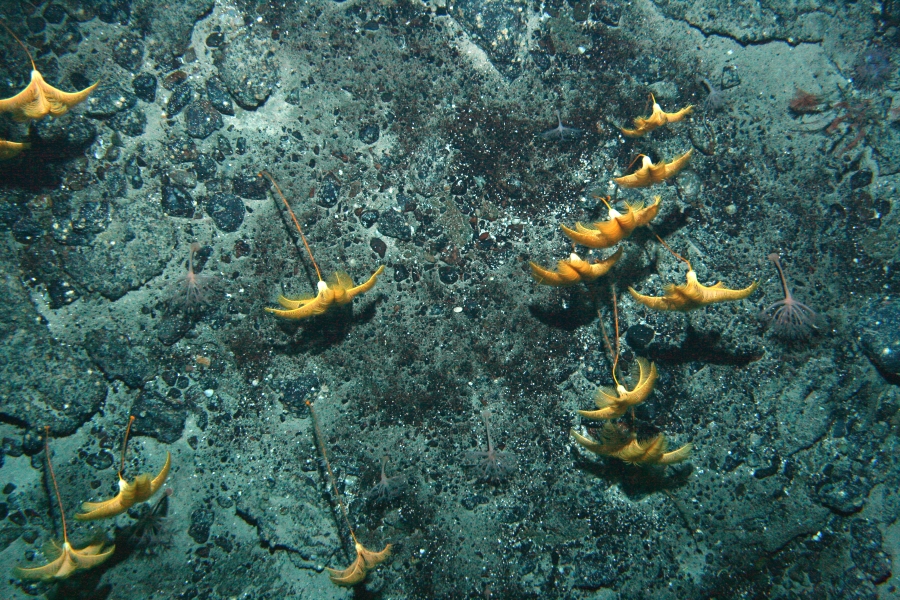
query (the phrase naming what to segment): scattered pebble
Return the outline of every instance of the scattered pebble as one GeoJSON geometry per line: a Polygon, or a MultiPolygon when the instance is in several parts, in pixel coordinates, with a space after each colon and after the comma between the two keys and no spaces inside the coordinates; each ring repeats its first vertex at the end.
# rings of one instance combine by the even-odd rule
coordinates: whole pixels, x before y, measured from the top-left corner
{"type": "Polygon", "coordinates": [[[376,210],[366,210],[361,213],[359,218],[362,225],[367,229],[372,227],[378,220],[379,216],[379,212],[376,210]]]}
{"type": "Polygon", "coordinates": [[[359,135],[359,140],[366,144],[373,144],[378,141],[380,134],[380,130],[377,124],[370,124],[361,128],[359,135]]]}
{"type": "Polygon", "coordinates": [[[143,390],[132,405],[130,412],[136,419],[132,427],[132,436],[146,436],[151,437],[165,444],[171,444],[179,440],[183,432],[188,410],[185,402],[175,399],[170,399],[153,390],[143,390]]]}
{"type": "Polygon", "coordinates": [[[886,379],[893,383],[900,383],[900,300],[893,300],[874,305],[870,310],[862,312],[863,316],[858,323],[859,339],[861,347],[869,359],[886,379]]]}
{"type": "Polygon", "coordinates": [[[193,97],[193,89],[190,83],[184,83],[175,87],[166,105],[166,113],[168,117],[173,117],[182,111],[191,101],[193,97]]]}
{"type": "Polygon", "coordinates": [[[168,216],[184,218],[190,218],[194,215],[196,204],[190,193],[180,187],[179,186],[164,186],[162,190],[162,198],[161,202],[163,211],[168,216]]]}
{"type": "Polygon", "coordinates": [[[194,138],[201,139],[205,139],[215,131],[223,127],[223,121],[220,114],[209,101],[203,100],[189,104],[185,111],[185,123],[187,134],[194,138]]]}
{"type": "Polygon", "coordinates": [[[112,45],[111,52],[114,62],[129,71],[134,72],[139,70],[143,64],[144,50],[144,46],[140,38],[135,35],[130,33],[126,33],[116,40],[112,45]]]}
{"type": "Polygon", "coordinates": [[[872,183],[873,179],[873,172],[867,169],[863,169],[855,172],[850,178],[849,183],[851,191],[865,187],[866,187],[872,183]]]}
{"type": "Polygon", "coordinates": [[[142,109],[135,109],[119,113],[107,122],[110,128],[129,137],[136,137],[142,135],[145,130],[147,122],[147,117],[142,109]]]}
{"type": "Polygon", "coordinates": [[[85,113],[91,117],[104,118],[110,117],[121,111],[127,110],[132,108],[136,105],[137,99],[136,95],[130,92],[123,90],[117,86],[110,86],[95,90],[88,98],[85,104],[85,113]]]}
{"type": "Polygon", "coordinates": [[[177,70],[170,73],[163,78],[162,84],[165,89],[170,91],[174,91],[176,87],[186,82],[189,76],[182,70],[177,70]]]}
{"type": "Polygon", "coordinates": [[[132,82],[134,93],[137,97],[145,102],[154,103],[156,96],[157,80],[154,75],[147,73],[142,73],[134,78],[132,82]]]}
{"type": "Polygon", "coordinates": [[[240,197],[232,194],[219,192],[213,194],[206,200],[205,207],[206,211],[220,230],[227,232],[233,232],[237,230],[243,222],[245,211],[245,207],[240,197]]]}
{"type": "Polygon", "coordinates": [[[246,110],[252,110],[265,103],[277,84],[279,69],[270,56],[266,42],[254,36],[245,35],[239,37],[224,47],[224,58],[219,66],[219,76],[237,103],[246,110]]]}
{"type": "Polygon", "coordinates": [[[206,37],[205,43],[207,47],[212,48],[218,48],[223,44],[225,40],[224,35],[220,32],[215,32],[206,37]]]}
{"type": "MultiPolygon", "coordinates": [[[[457,282],[459,278],[459,269],[455,266],[443,266],[438,269],[439,278],[442,283],[449,285],[451,285],[457,282]]],[[[460,306],[460,313],[462,309],[460,306]]]]}
{"type": "Polygon", "coordinates": [[[207,97],[214,108],[221,114],[231,116],[235,115],[234,107],[231,98],[221,81],[217,78],[212,78],[207,81],[206,85],[207,97]]]}
{"type": "Polygon", "coordinates": [[[256,200],[265,200],[270,186],[269,180],[264,177],[260,177],[253,174],[235,177],[232,183],[232,189],[233,193],[244,198],[256,200]]]}
{"type": "Polygon", "coordinates": [[[380,258],[384,258],[387,248],[386,242],[377,237],[370,240],[370,247],[380,258]]]}
{"type": "Polygon", "coordinates": [[[217,165],[214,159],[210,156],[206,154],[201,154],[197,157],[194,168],[199,181],[207,181],[215,177],[217,170],[217,165]]]}
{"type": "Polygon", "coordinates": [[[341,185],[332,174],[327,175],[323,184],[317,194],[317,204],[323,207],[328,208],[334,207],[336,204],[341,191],[341,185]]]}
{"type": "Polygon", "coordinates": [[[406,280],[409,276],[409,270],[405,265],[401,264],[394,265],[393,271],[394,281],[399,282],[406,280]]]}
{"type": "Polygon", "coordinates": [[[58,4],[54,3],[51,3],[44,9],[43,14],[44,19],[49,23],[55,25],[61,24],[66,17],[66,12],[64,8],[58,4]]]}
{"type": "Polygon", "coordinates": [[[402,214],[394,210],[388,210],[380,215],[377,226],[379,232],[383,235],[404,241],[408,241],[412,239],[412,228],[407,224],[406,220],[402,214]]]}

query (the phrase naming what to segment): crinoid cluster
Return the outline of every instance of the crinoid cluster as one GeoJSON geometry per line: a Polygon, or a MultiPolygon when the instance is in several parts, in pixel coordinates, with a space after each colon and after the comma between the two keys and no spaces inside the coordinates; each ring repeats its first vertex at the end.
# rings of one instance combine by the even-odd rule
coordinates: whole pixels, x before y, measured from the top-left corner
{"type": "MultiPolygon", "coordinates": [[[[619,330],[616,292],[613,286],[612,300],[615,328],[615,345],[611,344],[604,329],[604,339],[611,356],[613,386],[600,386],[594,395],[596,410],[578,410],[582,418],[607,422],[596,432],[587,436],[571,429],[571,434],[577,443],[589,451],[637,465],[668,465],[682,462],[690,456],[691,443],[670,451],[665,434],[640,437],[634,423],[633,409],[648,400],[652,394],[658,377],[657,365],[642,357],[637,358],[630,377],[630,387],[619,378],[619,330]],[[612,421],[632,413],[630,423],[612,421]]],[[[629,286],[629,292],[634,300],[650,309],[664,311],[690,311],[715,303],[745,299],[756,290],[758,283],[754,282],[742,289],[729,289],[719,282],[709,286],[701,284],[690,262],[675,252],[657,235],[664,247],[687,266],[686,283],[665,285],[663,296],[644,295],[629,286]]],[[[611,248],[626,239],[639,227],[648,225],[659,213],[661,198],[657,195],[649,205],[642,202],[626,203],[624,212],[614,209],[608,197],[602,200],[609,210],[609,220],[588,224],[576,223],[573,229],[562,224],[562,231],[574,244],[593,249],[611,248]]],[[[615,253],[603,260],[589,262],[573,252],[569,258],[558,262],[556,270],[551,271],[531,262],[532,275],[539,284],[558,286],[590,281],[610,272],[623,251],[620,247],[615,253]]],[[[692,155],[691,149],[670,162],[662,161],[655,163],[644,154],[638,156],[642,163],[635,172],[612,179],[621,188],[645,187],[662,182],[674,176],[686,166],[692,155]]],[[[674,113],[665,113],[651,95],[652,115],[635,119],[633,129],[619,128],[626,137],[639,138],[660,127],[682,120],[692,112],[691,105],[674,113]]]]}
{"type": "MultiPolygon", "coordinates": [[[[658,214],[661,198],[657,196],[652,204],[645,207],[643,203],[627,204],[624,213],[619,212],[609,204],[609,198],[602,199],[609,211],[609,219],[586,226],[577,222],[574,229],[562,225],[562,231],[576,243],[594,249],[610,248],[630,236],[636,228],[647,224],[658,214]]],[[[566,259],[558,261],[556,270],[552,271],[530,262],[533,277],[540,285],[563,286],[592,281],[608,273],[619,259],[622,253],[621,248],[607,258],[600,260],[586,261],[574,252],[566,259]]]]}
{"type": "Polygon", "coordinates": [[[658,376],[656,365],[641,357],[637,358],[631,376],[632,385],[630,389],[620,382],[617,375],[619,349],[618,334],[618,318],[616,312],[615,321],[616,333],[612,372],[614,387],[600,386],[595,393],[596,410],[578,410],[579,414],[585,419],[607,421],[599,432],[599,442],[589,436],[583,435],[572,429],[570,433],[579,445],[594,453],[619,459],[630,464],[664,466],[681,462],[689,458],[692,445],[687,444],[673,451],[668,451],[668,441],[663,433],[641,440],[633,426],[622,423],[612,424],[611,420],[624,416],[630,410],[646,401],[652,395],[658,376]]]}
{"type": "MultiPolygon", "coordinates": [[[[79,550],[71,545],[68,538],[64,508],[51,462],[49,448],[49,427],[47,427],[45,437],[45,450],[47,465],[59,507],[63,533],[63,544],[54,543],[46,553],[49,562],[41,566],[28,568],[18,567],[14,570],[14,574],[21,579],[47,581],[65,579],[77,571],[90,569],[102,563],[112,556],[115,546],[104,548],[106,542],[93,543],[79,550]]],[[[140,475],[130,482],[123,478],[123,474],[128,437],[134,417],[129,420],[123,443],[121,464],[118,473],[118,483],[119,493],[112,498],[101,502],[84,502],[81,507],[84,512],[76,514],[75,518],[80,521],[89,521],[114,517],[123,513],[131,507],[149,500],[161,487],[168,476],[171,464],[171,455],[167,452],[165,464],[156,476],[145,474],[140,475]]],[[[158,505],[150,512],[156,512],[158,505]]]]}
{"type": "Polygon", "coordinates": [[[613,424],[609,420],[624,415],[627,410],[645,401],[652,394],[656,371],[655,365],[651,364],[649,369],[654,378],[645,377],[648,363],[645,359],[639,357],[638,361],[640,373],[634,388],[630,390],[618,383],[616,389],[604,387],[599,388],[594,398],[599,410],[591,411],[578,410],[579,414],[589,419],[608,420],[600,431],[599,442],[572,429],[571,434],[577,443],[591,452],[619,459],[630,464],[664,466],[681,462],[689,458],[692,445],[687,444],[673,451],[668,451],[668,440],[662,432],[646,439],[640,439],[633,427],[622,423],[613,424]]]}
{"type": "MultiPolygon", "coordinates": [[[[561,224],[562,231],[575,243],[593,249],[608,249],[626,239],[639,227],[649,224],[659,212],[662,197],[656,196],[651,204],[646,205],[642,202],[625,205],[625,211],[621,212],[613,207],[609,197],[601,199],[608,209],[608,220],[588,224],[576,223],[574,229],[561,224]]],[[[621,249],[605,259],[599,260],[585,260],[573,251],[568,259],[559,260],[555,271],[543,268],[534,262],[530,263],[533,277],[540,285],[563,286],[592,281],[608,273],[621,255],[621,249]]],[[[686,166],[692,155],[692,148],[682,155],[669,162],[662,161],[655,163],[644,154],[637,156],[643,162],[635,172],[613,179],[621,188],[640,188],[663,182],[674,176],[686,166]]],[[[692,112],[693,106],[688,106],[673,113],[664,112],[651,94],[652,111],[649,116],[634,119],[634,129],[619,128],[626,137],[640,138],[658,128],[682,120],[692,112]]]]}

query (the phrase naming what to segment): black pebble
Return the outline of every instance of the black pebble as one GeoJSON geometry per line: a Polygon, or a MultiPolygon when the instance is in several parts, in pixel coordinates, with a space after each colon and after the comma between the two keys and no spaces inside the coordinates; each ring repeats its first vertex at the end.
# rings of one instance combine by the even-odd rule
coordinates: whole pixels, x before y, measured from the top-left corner
{"type": "Polygon", "coordinates": [[[73,230],[80,233],[95,234],[99,233],[105,230],[110,220],[110,207],[108,201],[98,202],[88,201],[79,210],[72,223],[73,230]]]}
{"type": "Polygon", "coordinates": [[[18,242],[22,244],[30,244],[43,235],[44,231],[38,223],[29,217],[23,217],[16,222],[12,228],[13,238],[18,242]]]}
{"type": "Polygon", "coordinates": [[[209,35],[206,39],[205,43],[207,47],[212,48],[217,48],[221,46],[224,42],[224,35],[220,32],[214,32],[209,35]]]}
{"type": "Polygon", "coordinates": [[[116,0],[112,2],[102,2],[97,9],[97,17],[102,23],[113,24],[118,23],[124,25],[128,24],[128,15],[119,4],[120,0],[116,0]]]}
{"type": "Polygon", "coordinates": [[[207,96],[209,101],[216,110],[224,115],[233,116],[235,112],[232,100],[221,81],[216,78],[210,78],[206,84],[207,96]]]}
{"type": "Polygon", "coordinates": [[[409,271],[407,267],[403,264],[399,264],[394,266],[394,281],[399,282],[406,280],[409,276],[409,271]]]}
{"type": "Polygon", "coordinates": [[[134,107],[137,102],[137,98],[135,94],[119,88],[118,86],[112,86],[95,90],[85,103],[85,113],[92,117],[103,118],[111,117],[117,113],[128,110],[134,107]]]}
{"type": "Polygon", "coordinates": [[[388,210],[380,215],[378,223],[378,231],[383,235],[404,241],[409,241],[412,237],[411,227],[407,224],[405,217],[399,212],[392,210],[388,210]]]}
{"type": "Polygon", "coordinates": [[[27,456],[35,456],[44,449],[44,444],[43,431],[30,430],[23,435],[22,442],[22,446],[23,453],[27,456]]]}
{"type": "Polygon", "coordinates": [[[895,299],[869,305],[861,314],[861,318],[857,325],[860,346],[881,374],[888,381],[895,384],[900,384],[900,300],[895,299]]]}
{"type": "Polygon", "coordinates": [[[214,521],[214,513],[206,509],[200,508],[193,511],[190,518],[190,525],[188,533],[193,540],[198,544],[204,544],[208,540],[211,527],[214,521]]]}
{"type": "Polygon", "coordinates": [[[145,390],[140,394],[131,407],[131,413],[137,417],[131,433],[136,437],[142,435],[152,437],[165,444],[172,444],[180,438],[183,432],[188,410],[184,402],[167,399],[157,392],[145,390]]]}
{"type": "Polygon", "coordinates": [[[195,203],[190,193],[176,186],[164,186],[162,192],[162,208],[164,213],[174,217],[189,218],[194,215],[195,207],[195,203]]]}
{"type": "Polygon", "coordinates": [[[232,183],[232,189],[235,194],[244,198],[259,200],[265,200],[267,196],[267,192],[270,187],[270,182],[266,178],[253,175],[235,177],[232,183]]]}
{"type": "MultiPolygon", "coordinates": [[[[22,456],[24,451],[22,441],[9,437],[4,437],[2,441],[2,454],[15,457],[18,457],[22,456]]],[[[9,483],[4,489],[3,494],[9,494],[16,488],[15,484],[9,483]],[[7,491],[10,486],[12,486],[11,490],[7,491]]]]}
{"type": "Polygon", "coordinates": [[[153,377],[153,370],[143,354],[136,351],[129,340],[123,336],[116,335],[104,329],[96,329],[85,336],[84,347],[92,360],[103,372],[108,380],[119,379],[129,387],[135,389],[141,388],[145,382],[153,377]]]}
{"type": "Polygon", "coordinates": [[[639,324],[629,327],[625,335],[626,340],[631,347],[637,349],[641,349],[647,346],[653,339],[655,335],[655,331],[651,328],[642,324],[639,324]]]}
{"type": "Polygon", "coordinates": [[[220,133],[217,137],[217,147],[220,152],[226,156],[230,156],[234,153],[229,139],[225,136],[220,133]]]}
{"type": "Polygon", "coordinates": [[[382,258],[384,258],[387,248],[385,242],[379,238],[372,238],[370,241],[370,246],[372,250],[382,258]]]}
{"type": "Polygon", "coordinates": [[[444,266],[439,268],[438,272],[440,281],[447,285],[451,285],[457,282],[459,278],[458,268],[454,266],[444,266]]]}
{"type": "Polygon", "coordinates": [[[133,189],[138,189],[142,188],[143,184],[140,167],[135,156],[126,161],[124,169],[125,176],[126,176],[129,183],[133,189]]]}
{"type": "Polygon", "coordinates": [[[283,381],[280,387],[282,394],[281,403],[287,411],[298,417],[305,417],[308,413],[308,409],[304,402],[320,387],[321,383],[317,375],[310,373],[308,374],[303,374],[293,379],[283,381]]]}
{"type": "Polygon", "coordinates": [[[42,32],[46,26],[46,22],[44,18],[40,16],[31,16],[26,19],[26,23],[31,33],[36,34],[42,32]]]}
{"type": "Polygon", "coordinates": [[[297,107],[300,103],[300,88],[294,88],[289,91],[285,98],[286,103],[297,107]]]}
{"type": "Polygon", "coordinates": [[[144,46],[140,38],[130,33],[127,33],[122,36],[113,44],[111,53],[115,62],[126,70],[133,72],[139,70],[143,63],[144,50],[144,46]]]}
{"type": "Polygon", "coordinates": [[[25,208],[10,201],[0,202],[0,231],[9,231],[12,227],[26,212],[25,208]]]}
{"type": "Polygon", "coordinates": [[[59,28],[50,36],[49,45],[50,49],[58,56],[76,52],[83,37],[79,30],[77,22],[71,20],[63,27],[59,28]]]}
{"type": "Polygon", "coordinates": [[[369,228],[373,226],[378,220],[379,216],[379,212],[376,210],[366,210],[361,214],[359,218],[361,223],[365,228],[369,228]]]}
{"type": "Polygon", "coordinates": [[[478,494],[466,494],[461,501],[462,506],[468,510],[474,510],[475,507],[479,505],[486,504],[490,501],[488,498],[482,495],[478,494]]]}
{"type": "Polygon", "coordinates": [[[166,105],[166,110],[167,116],[171,117],[178,114],[189,104],[193,97],[193,90],[190,83],[182,83],[174,88],[170,97],[166,105]]]}
{"type": "Polygon", "coordinates": [[[378,126],[379,125],[371,124],[363,127],[359,133],[359,139],[366,144],[373,144],[378,141],[380,134],[380,130],[378,126]]]}
{"type": "Polygon", "coordinates": [[[227,232],[233,232],[237,230],[243,222],[245,211],[245,207],[241,198],[232,194],[224,193],[215,193],[206,200],[205,207],[206,211],[220,230],[227,232]]]}
{"type": "Polygon", "coordinates": [[[130,137],[136,137],[143,134],[146,126],[147,120],[146,116],[143,110],[137,109],[117,113],[113,118],[108,121],[110,128],[123,134],[130,137]]]}
{"type": "Polygon", "coordinates": [[[850,178],[849,186],[853,190],[868,186],[873,181],[873,173],[869,170],[861,170],[854,173],[850,178]]]}
{"type": "Polygon", "coordinates": [[[60,24],[66,18],[67,14],[64,8],[57,4],[49,4],[44,10],[43,15],[47,22],[56,25],[60,24]]]}
{"type": "Polygon", "coordinates": [[[134,78],[132,84],[135,95],[140,99],[146,102],[151,103],[155,101],[157,85],[157,80],[154,75],[147,73],[142,73],[134,78]]]}
{"type": "Polygon", "coordinates": [[[64,153],[73,153],[92,143],[96,137],[97,133],[96,127],[91,120],[80,114],[74,114],[70,112],[57,119],[45,119],[31,123],[32,131],[35,138],[50,145],[55,146],[54,150],[64,153]]]}
{"type": "Polygon", "coordinates": [[[335,206],[341,191],[341,186],[333,176],[329,174],[326,178],[317,195],[317,204],[323,207],[328,208],[335,206]]]}
{"type": "Polygon", "coordinates": [[[77,291],[71,284],[64,280],[59,278],[54,278],[46,282],[47,292],[50,302],[49,301],[50,308],[56,309],[69,304],[78,299],[80,295],[77,291]]]}
{"type": "Polygon", "coordinates": [[[87,464],[97,470],[103,470],[112,466],[115,458],[108,451],[102,450],[98,452],[86,455],[84,459],[87,464]]]}
{"type": "Polygon", "coordinates": [[[185,111],[185,119],[186,131],[191,137],[199,139],[205,139],[215,131],[223,127],[223,121],[220,113],[216,110],[211,103],[205,100],[202,100],[188,105],[185,111]]]}
{"type": "Polygon", "coordinates": [[[217,171],[217,164],[213,158],[206,154],[199,154],[195,163],[195,170],[198,180],[202,181],[206,181],[214,177],[217,171]]]}
{"type": "Polygon", "coordinates": [[[164,345],[169,347],[184,337],[192,327],[193,323],[190,319],[181,314],[166,315],[161,321],[157,327],[157,339],[164,345]]]}

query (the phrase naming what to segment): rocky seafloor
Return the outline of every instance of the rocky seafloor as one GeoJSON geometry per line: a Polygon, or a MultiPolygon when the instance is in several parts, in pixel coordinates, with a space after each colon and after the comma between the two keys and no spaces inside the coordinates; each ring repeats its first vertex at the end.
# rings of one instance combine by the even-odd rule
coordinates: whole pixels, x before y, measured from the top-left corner
{"type": "MultiPolygon", "coordinates": [[[[30,142],[30,149],[0,165],[0,439],[0,560],[3,598],[647,598],[895,598],[900,594],[892,566],[900,557],[900,311],[898,265],[900,157],[900,7],[894,2],[685,2],[290,1],[4,0],[1,19],[28,47],[46,81],[67,92],[101,81],[91,98],[62,116],[22,124],[0,114],[0,139],[30,142]],[[690,461],[662,469],[633,466],[585,452],[570,438],[598,385],[612,385],[602,328],[612,333],[616,293],[623,366],[647,356],[660,370],[655,393],[625,421],[694,446],[690,461]],[[550,266],[573,250],[558,225],[605,219],[607,194],[621,203],[663,197],[658,218],[628,239],[612,273],[592,284],[553,289],[533,282],[528,261],[550,266]],[[299,322],[280,320],[263,309],[315,289],[315,270],[264,170],[272,174],[291,202],[322,271],[347,270],[356,282],[387,266],[376,287],[347,305],[299,322]],[[112,520],[84,523],[72,519],[82,501],[113,496],[123,432],[130,414],[136,416],[125,469],[127,476],[159,470],[167,450],[173,457],[164,517],[145,527],[157,498],[112,520]],[[111,560],[58,583],[22,582],[11,568],[43,565],[42,544],[63,535],[43,449],[45,427],[73,544],[104,538],[117,545],[111,560]],[[701,282],[761,287],[747,299],[684,313],[651,311],[634,301],[625,288],[660,296],[665,283],[682,281],[686,268],[656,241],[654,233],[691,260],[701,282]],[[353,549],[319,457],[307,400],[314,402],[332,465],[359,539],[372,550],[393,543],[393,556],[353,589],[335,587],[322,568],[349,565],[353,549]],[[793,296],[819,313],[815,335],[789,340],[759,317],[762,310],[785,296],[769,254],[780,255],[793,296]],[[619,190],[611,183],[639,153],[668,160],[693,148],[690,166],[676,177],[646,190],[619,190]],[[692,116],[635,140],[617,129],[648,113],[650,92],[667,111],[694,104],[692,116]],[[488,481],[469,457],[487,448],[483,411],[491,411],[491,438],[514,468],[488,481]],[[183,284],[190,265],[200,279],[202,296],[188,299],[183,284]],[[378,489],[384,456],[393,487],[378,489]]],[[[31,66],[22,46],[1,32],[0,97],[9,98],[28,85],[31,66]]]]}

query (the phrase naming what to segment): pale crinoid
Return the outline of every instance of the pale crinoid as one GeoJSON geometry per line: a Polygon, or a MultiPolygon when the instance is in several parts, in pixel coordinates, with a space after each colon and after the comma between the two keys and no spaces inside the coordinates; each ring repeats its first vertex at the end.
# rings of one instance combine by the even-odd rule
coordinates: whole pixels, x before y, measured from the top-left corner
{"type": "Polygon", "coordinates": [[[497,483],[508,477],[514,471],[514,456],[510,453],[497,450],[494,445],[490,430],[490,421],[491,413],[486,410],[480,413],[486,429],[488,447],[486,451],[473,451],[466,454],[467,461],[474,469],[478,475],[478,479],[491,483],[497,483]]]}
{"type": "Polygon", "coordinates": [[[390,477],[386,476],[385,467],[389,460],[389,456],[383,456],[381,463],[380,481],[368,492],[368,497],[373,504],[386,504],[399,497],[408,489],[408,482],[405,475],[397,475],[390,477]]]}

